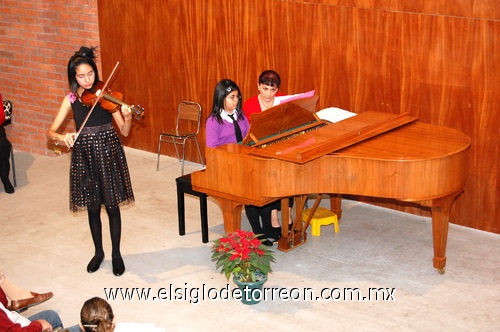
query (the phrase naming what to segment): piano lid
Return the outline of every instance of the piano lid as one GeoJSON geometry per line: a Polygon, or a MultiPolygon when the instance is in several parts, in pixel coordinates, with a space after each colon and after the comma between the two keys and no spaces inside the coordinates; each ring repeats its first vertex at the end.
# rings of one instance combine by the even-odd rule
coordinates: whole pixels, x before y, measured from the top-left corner
{"type": "Polygon", "coordinates": [[[368,111],[336,123],[331,123],[321,119],[315,114],[316,106],[319,96],[301,99],[273,107],[265,111],[252,116],[252,121],[249,132],[241,144],[252,147],[250,154],[256,156],[277,159],[301,164],[306,163],[322,156],[352,145],[417,120],[417,118],[409,115],[410,113],[396,114],[368,111]]]}

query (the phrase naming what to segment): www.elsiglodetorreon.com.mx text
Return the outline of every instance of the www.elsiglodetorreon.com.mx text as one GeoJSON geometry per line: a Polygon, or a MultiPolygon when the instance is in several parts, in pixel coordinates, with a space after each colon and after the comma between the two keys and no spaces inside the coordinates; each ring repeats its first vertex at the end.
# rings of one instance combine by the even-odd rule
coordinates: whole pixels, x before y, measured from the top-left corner
{"type": "Polygon", "coordinates": [[[262,290],[246,288],[242,290],[237,287],[233,287],[229,284],[222,288],[209,287],[205,283],[200,287],[190,287],[186,282],[182,288],[171,284],[167,287],[160,288],[156,290],[152,288],[138,288],[134,287],[126,288],[104,288],[105,298],[112,301],[120,300],[125,301],[186,301],[193,304],[197,304],[203,301],[228,301],[235,300],[239,301],[249,292],[253,292],[254,297],[263,301],[396,301],[395,296],[396,288],[380,288],[370,287],[365,290],[358,288],[337,288],[337,287],[317,289],[309,288],[305,287],[301,288],[269,288],[263,287],[262,290]]]}

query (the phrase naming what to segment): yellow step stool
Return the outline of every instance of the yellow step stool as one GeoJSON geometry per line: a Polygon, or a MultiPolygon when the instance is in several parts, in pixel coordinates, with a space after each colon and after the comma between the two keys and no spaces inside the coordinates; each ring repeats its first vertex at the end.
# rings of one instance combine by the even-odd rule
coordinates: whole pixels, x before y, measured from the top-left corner
{"type": "MultiPolygon", "coordinates": [[[[318,207],[315,212],[310,222],[312,229],[311,234],[314,236],[320,236],[320,230],[321,226],[325,225],[329,225],[333,223],[335,227],[335,233],[339,232],[338,231],[338,220],[337,215],[330,210],[322,207],[318,207]]],[[[305,209],[302,213],[302,219],[305,223],[309,216],[311,209],[305,209]]]]}

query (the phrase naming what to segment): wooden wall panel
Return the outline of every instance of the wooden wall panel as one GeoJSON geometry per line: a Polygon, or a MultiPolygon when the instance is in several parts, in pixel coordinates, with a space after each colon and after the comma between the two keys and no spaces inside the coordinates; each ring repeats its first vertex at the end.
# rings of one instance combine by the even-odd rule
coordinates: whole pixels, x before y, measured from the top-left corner
{"type": "MultiPolygon", "coordinates": [[[[122,67],[113,86],[124,91],[127,101],[144,105],[147,116],[126,141],[127,145],[152,152],[156,151],[158,134],[162,128],[173,126],[176,104],[184,98],[201,102],[205,118],[211,110],[213,88],[219,79],[228,78],[235,80],[242,90],[244,99],[256,94],[257,77],[264,69],[275,69],[281,74],[283,83],[281,90],[289,94],[315,89],[320,96],[319,108],[334,106],[360,113],[369,110],[397,113],[408,111],[425,122],[459,129],[471,137],[470,165],[465,193],[459,197],[452,210],[451,219],[455,223],[500,234],[500,220],[497,209],[499,197],[498,172],[498,119],[500,70],[499,65],[500,8],[498,0],[443,1],[343,0],[277,1],[268,0],[248,1],[213,0],[201,1],[164,0],[133,2],[124,0],[102,1],[98,4],[103,70],[109,72],[117,59],[122,59],[122,67]]],[[[429,212],[412,205],[383,201],[382,205],[422,214],[429,212]]],[[[196,149],[189,148],[188,159],[197,161],[196,149]]],[[[166,147],[165,153],[173,156],[175,151],[166,147]]],[[[200,136],[204,143],[204,129],[200,136]]]]}
{"type": "Polygon", "coordinates": [[[499,214],[500,190],[500,183],[498,179],[500,163],[500,158],[498,149],[500,133],[500,90],[499,86],[500,78],[500,21],[478,21],[475,27],[473,39],[469,49],[474,51],[471,66],[470,84],[471,94],[470,105],[467,115],[458,125],[465,128],[465,132],[473,138],[472,147],[470,153],[471,159],[469,180],[465,187],[469,194],[463,196],[463,204],[457,206],[461,214],[467,220],[461,220],[462,225],[494,232],[500,233],[500,218],[499,214]],[[472,212],[478,212],[474,218],[466,218],[472,212]]]}

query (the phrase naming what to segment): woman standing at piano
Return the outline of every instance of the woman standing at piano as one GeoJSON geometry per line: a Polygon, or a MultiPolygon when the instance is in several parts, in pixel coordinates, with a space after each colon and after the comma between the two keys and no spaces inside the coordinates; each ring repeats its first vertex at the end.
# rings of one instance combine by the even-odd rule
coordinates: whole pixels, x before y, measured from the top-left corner
{"type": "Polygon", "coordinates": [[[59,128],[68,114],[72,111],[77,129],[81,127],[91,108],[83,104],[81,100],[82,94],[93,87],[99,80],[98,70],[95,61],[94,49],[82,46],[69,60],[67,68],[70,91],[64,98],[57,115],[46,135],[48,139],[72,149],[71,155],[70,178],[70,210],[75,213],[87,210],[90,229],[95,251],[94,255],[87,266],[87,272],[92,273],[98,270],[105,256],[102,241],[101,207],[104,206],[109,219],[112,247],[112,259],[113,273],[117,276],[124,274],[125,266],[120,252],[121,230],[121,222],[120,205],[133,204],[134,198],[127,163],[121,141],[112,124],[113,119],[122,136],[128,136],[131,128],[132,115],[129,107],[124,105],[120,110],[110,113],[97,104],[79,134],[73,133],[58,133],[59,128]]]}
{"type": "MultiPolygon", "coordinates": [[[[278,104],[277,99],[274,97],[285,95],[279,92],[281,81],[279,74],[273,70],[265,70],[260,74],[257,86],[259,94],[252,97],[244,102],[243,107],[243,111],[251,123],[251,115],[262,112],[278,104]]],[[[281,227],[278,215],[278,212],[281,208],[281,204],[279,200],[262,207],[253,207],[251,213],[259,215],[263,222],[263,224],[269,224],[268,220],[270,219],[270,225],[265,228],[267,237],[273,240],[277,240],[282,236],[281,227]]],[[[293,199],[290,199],[289,205],[290,207],[290,216],[289,225],[292,221],[291,207],[293,206],[293,199]]]]}

